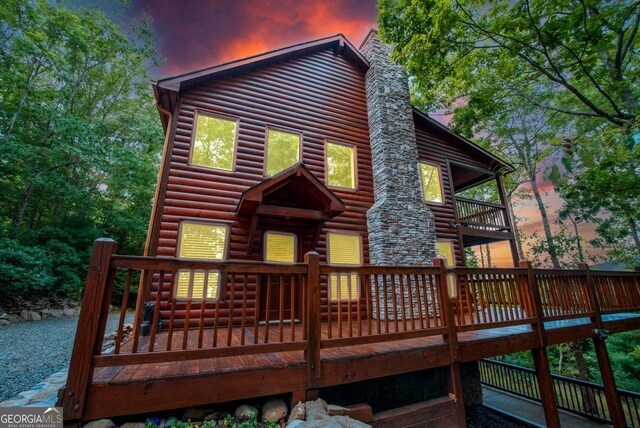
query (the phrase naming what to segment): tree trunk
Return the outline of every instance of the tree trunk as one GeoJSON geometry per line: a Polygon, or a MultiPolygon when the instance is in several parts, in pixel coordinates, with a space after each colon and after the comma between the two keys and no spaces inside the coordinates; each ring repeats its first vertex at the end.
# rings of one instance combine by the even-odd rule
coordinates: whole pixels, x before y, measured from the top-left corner
{"type": "Polygon", "coordinates": [[[517,250],[518,254],[520,260],[525,260],[525,258],[522,246],[522,239],[518,227],[515,216],[513,213],[513,207],[512,198],[509,194],[507,201],[510,207],[509,212],[510,220],[513,227],[513,232],[517,250]]]}
{"type": "Polygon", "coordinates": [[[14,125],[22,110],[26,101],[31,86],[33,82],[37,76],[42,65],[40,61],[29,75],[26,85],[25,89],[22,95],[17,108],[9,122],[9,125],[6,132],[5,131],[4,141],[7,141],[12,132],[14,125]]]}
{"type": "Polygon", "coordinates": [[[635,221],[631,216],[627,218],[631,232],[636,248],[640,254],[640,236],[639,236],[637,227],[635,221]]]}
{"type": "Polygon", "coordinates": [[[579,233],[578,226],[578,224],[572,216],[568,216],[568,217],[572,224],[574,229],[574,233],[576,238],[576,245],[578,253],[579,262],[581,263],[585,263],[585,259],[583,250],[582,245],[582,239],[579,233]]]}
{"type": "Polygon", "coordinates": [[[481,260],[481,267],[485,268],[484,254],[482,245],[479,245],[479,248],[481,260]]]}
{"type": "Polygon", "coordinates": [[[23,224],[25,211],[31,197],[34,187],[36,178],[39,173],[39,169],[40,159],[36,159],[31,177],[31,178],[19,205],[15,216],[12,225],[14,228],[18,228],[23,224]]]}
{"type": "Polygon", "coordinates": [[[487,260],[487,267],[490,268],[492,267],[491,251],[490,250],[489,244],[485,244],[486,248],[487,260]]]}
{"type": "MultiPolygon", "coordinates": [[[[576,341],[570,343],[571,348],[575,358],[579,379],[586,381],[590,381],[589,376],[588,366],[584,356],[583,341],[576,341]]],[[[597,406],[592,396],[586,388],[580,388],[581,396],[584,408],[587,413],[593,414],[597,414],[597,406]]]]}
{"type": "Polygon", "coordinates": [[[532,175],[529,180],[541,217],[549,254],[554,268],[560,268],[560,264],[557,256],[557,252],[549,223],[547,211],[538,188],[535,175],[532,175]]]}

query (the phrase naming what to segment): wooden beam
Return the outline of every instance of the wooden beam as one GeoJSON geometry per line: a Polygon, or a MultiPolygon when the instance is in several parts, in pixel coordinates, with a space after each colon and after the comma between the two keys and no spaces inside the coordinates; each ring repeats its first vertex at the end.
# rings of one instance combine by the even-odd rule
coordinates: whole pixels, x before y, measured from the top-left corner
{"type": "Polygon", "coordinates": [[[116,249],[116,244],[112,239],[102,238],[94,241],[92,255],[86,280],[80,315],[72,354],[67,382],[61,402],[65,421],[79,420],[83,418],[85,407],[88,403],[87,392],[93,372],[92,358],[94,353],[105,334],[99,331],[107,321],[101,319],[104,312],[104,305],[108,306],[110,302],[104,300],[106,295],[111,295],[107,291],[111,257],[116,249]]]}
{"type": "Polygon", "coordinates": [[[616,385],[614,376],[609,356],[604,341],[597,337],[592,338],[603,382],[605,396],[612,424],[616,428],[626,427],[624,412],[616,385]]]}
{"type": "Polygon", "coordinates": [[[316,390],[320,387],[321,371],[321,359],[320,355],[321,337],[321,305],[320,280],[319,253],[311,251],[304,255],[304,263],[307,264],[307,299],[306,306],[308,319],[307,322],[307,348],[304,353],[304,358],[307,363],[307,390],[316,390]]]}
{"type": "Polygon", "coordinates": [[[255,213],[252,219],[248,238],[247,249],[247,255],[252,255],[255,239],[256,231],[257,227],[258,217],[255,213]]]}
{"type": "Polygon", "coordinates": [[[554,389],[550,369],[546,347],[540,347],[532,350],[533,357],[537,380],[547,427],[552,428],[560,428],[560,422],[554,389]]]}
{"type": "Polygon", "coordinates": [[[271,205],[259,205],[256,209],[256,214],[263,215],[268,215],[278,217],[287,217],[307,219],[326,221],[330,218],[328,214],[322,211],[290,207],[271,205]]]}

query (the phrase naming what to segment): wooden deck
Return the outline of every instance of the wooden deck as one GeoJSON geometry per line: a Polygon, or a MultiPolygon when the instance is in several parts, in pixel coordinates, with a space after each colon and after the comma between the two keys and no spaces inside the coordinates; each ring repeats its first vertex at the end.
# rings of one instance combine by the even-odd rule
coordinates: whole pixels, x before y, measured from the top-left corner
{"type": "Polygon", "coordinates": [[[447,268],[437,259],[434,267],[320,267],[317,256],[309,255],[305,264],[292,266],[251,263],[189,262],[154,258],[116,257],[103,248],[96,248],[88,278],[68,382],[60,397],[68,422],[158,411],[288,393],[293,402],[315,396],[322,388],[440,367],[446,367],[449,393],[455,402],[460,425],[464,424],[459,363],[518,351],[533,350],[541,388],[551,391],[545,349],[547,345],[582,339],[594,339],[604,378],[613,380],[603,342],[593,332],[609,330],[613,333],[640,328],[640,273],[596,273],[587,269],[566,271],[532,269],[525,261],[519,268],[501,269],[447,268]],[[153,284],[154,272],[160,272],[160,279],[181,269],[224,271],[226,317],[217,303],[212,310],[194,311],[194,307],[205,307],[204,302],[187,302],[186,322],[179,323],[174,319],[175,303],[169,303],[169,318],[161,317],[162,296],[144,291],[153,284]],[[103,356],[101,350],[114,276],[117,269],[128,271],[115,351],[103,356]],[[254,280],[277,298],[273,319],[257,323],[258,303],[247,298],[252,293],[250,275],[268,275],[268,280],[254,280]],[[352,301],[329,301],[325,286],[330,276],[347,274],[348,286],[359,288],[359,299],[352,301]],[[137,269],[142,274],[132,337],[121,339],[128,300],[133,301],[131,273],[137,269]],[[141,336],[142,305],[150,300],[156,303],[149,336],[141,336]],[[295,312],[298,322],[288,322],[286,309],[300,299],[305,304],[295,312]],[[282,284],[295,284],[299,289],[287,288],[282,284]],[[162,331],[155,330],[162,318],[162,331]],[[451,289],[453,273],[455,290],[451,289]]]}

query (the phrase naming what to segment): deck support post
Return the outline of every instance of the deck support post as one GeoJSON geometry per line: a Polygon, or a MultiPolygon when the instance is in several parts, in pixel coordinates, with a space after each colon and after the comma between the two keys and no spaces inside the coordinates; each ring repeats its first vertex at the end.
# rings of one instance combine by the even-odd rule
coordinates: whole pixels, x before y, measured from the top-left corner
{"type": "MultiPolygon", "coordinates": [[[[603,383],[605,396],[612,424],[615,427],[626,427],[624,412],[618,391],[616,385],[610,359],[604,341],[607,337],[594,336],[592,339],[603,383]]],[[[587,296],[590,301],[591,309],[596,316],[591,317],[591,321],[595,323],[598,331],[603,330],[602,316],[591,272],[587,264],[579,263],[578,268],[585,271],[587,291],[587,296]]]]}
{"type": "Polygon", "coordinates": [[[114,278],[110,273],[110,265],[111,257],[115,252],[117,245],[113,240],[106,238],[101,238],[94,241],[91,259],[84,289],[82,303],[67,382],[63,395],[57,404],[62,406],[66,425],[71,426],[81,420],[86,402],[86,395],[93,371],[92,359],[96,349],[100,349],[102,345],[101,340],[104,335],[104,328],[106,321],[105,301],[111,295],[109,280],[114,278]]]}
{"type": "Polygon", "coordinates": [[[448,328],[448,333],[443,338],[445,342],[449,344],[450,354],[450,363],[447,369],[447,382],[449,395],[455,402],[456,407],[457,425],[462,428],[466,426],[466,419],[460,370],[460,350],[457,335],[456,321],[454,315],[454,307],[453,302],[449,295],[448,288],[448,274],[446,264],[446,260],[442,258],[435,258],[433,261],[433,266],[439,269],[438,294],[440,298],[439,303],[445,323],[448,328]]]}
{"type": "Polygon", "coordinates": [[[320,369],[321,315],[320,277],[319,254],[313,250],[304,255],[304,262],[307,266],[307,300],[306,304],[307,322],[307,348],[304,353],[304,358],[307,364],[307,400],[312,396],[314,389],[317,397],[317,391],[320,385],[320,369]]]}
{"type": "Polygon", "coordinates": [[[626,427],[624,412],[618,391],[616,385],[610,360],[604,340],[594,336],[593,342],[597,359],[603,382],[605,396],[612,424],[615,428],[622,427],[626,427]]]}
{"type": "Polygon", "coordinates": [[[546,338],[544,324],[544,315],[539,288],[534,275],[532,264],[530,261],[519,261],[518,266],[526,269],[526,283],[530,301],[532,314],[536,319],[532,327],[537,333],[538,343],[538,347],[531,350],[533,357],[539,391],[542,402],[546,424],[550,428],[560,428],[560,422],[554,388],[548,358],[546,347],[546,338]]]}
{"type": "Polygon", "coordinates": [[[550,428],[560,428],[560,422],[553,383],[551,375],[546,347],[532,349],[534,363],[540,396],[542,401],[546,424],[550,428]]]}

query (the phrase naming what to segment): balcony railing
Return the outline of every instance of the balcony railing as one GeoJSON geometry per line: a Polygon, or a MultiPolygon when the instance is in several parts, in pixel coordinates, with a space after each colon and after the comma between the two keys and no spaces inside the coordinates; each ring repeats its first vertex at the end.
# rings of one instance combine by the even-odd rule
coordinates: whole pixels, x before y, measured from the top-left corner
{"type": "MultiPolygon", "coordinates": [[[[611,418],[607,404],[603,385],[557,375],[552,375],[556,399],[559,408],[602,422],[611,423],[611,418]]],[[[531,369],[498,361],[485,359],[480,361],[481,382],[486,385],[539,402],[542,401],[539,390],[535,371],[531,369]]],[[[640,427],[640,393],[618,389],[625,418],[627,425],[635,428],[640,427]]]]}
{"type": "Polygon", "coordinates": [[[500,231],[509,229],[509,222],[506,210],[504,206],[500,205],[458,197],[456,197],[456,207],[458,222],[460,225],[481,230],[500,231]]]}
{"type": "Polygon", "coordinates": [[[110,240],[98,240],[95,244],[86,283],[67,385],[62,403],[68,419],[80,419],[87,390],[94,368],[221,358],[280,352],[302,351],[308,372],[307,389],[319,388],[320,349],[324,349],[436,336],[450,348],[451,358],[459,359],[458,335],[471,331],[519,325],[543,331],[546,321],[587,318],[602,326],[601,314],[640,311],[640,272],[593,272],[585,268],[571,271],[532,269],[530,262],[521,262],[520,267],[507,269],[447,268],[441,259],[435,259],[433,267],[383,266],[341,267],[320,265],[317,253],[307,253],[304,263],[288,265],[253,262],[179,260],[171,258],[114,255],[116,244],[110,240]],[[116,280],[124,289],[114,353],[102,353],[107,318],[116,280]],[[129,304],[136,301],[132,335],[125,340],[123,326],[129,304]],[[177,276],[189,273],[187,296],[176,297],[177,276]],[[205,297],[210,286],[215,288],[214,298],[205,297]],[[147,318],[148,335],[143,335],[143,321],[147,318]],[[193,298],[196,288],[201,290],[198,298],[193,298]]]}

